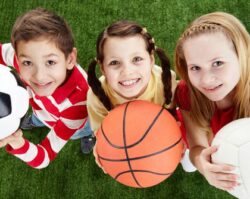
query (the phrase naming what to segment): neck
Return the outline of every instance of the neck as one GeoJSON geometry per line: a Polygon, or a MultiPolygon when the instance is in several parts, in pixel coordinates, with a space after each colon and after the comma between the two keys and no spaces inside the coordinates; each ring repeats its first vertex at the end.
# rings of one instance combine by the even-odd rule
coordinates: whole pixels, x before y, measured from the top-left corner
{"type": "Polygon", "coordinates": [[[226,109],[232,106],[233,104],[233,100],[232,93],[228,94],[223,100],[217,101],[215,102],[218,109],[226,109]]]}

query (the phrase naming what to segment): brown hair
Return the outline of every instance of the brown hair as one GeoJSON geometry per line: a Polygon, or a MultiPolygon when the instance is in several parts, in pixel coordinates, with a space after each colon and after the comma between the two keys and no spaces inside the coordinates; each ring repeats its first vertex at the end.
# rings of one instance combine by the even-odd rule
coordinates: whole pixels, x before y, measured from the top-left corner
{"type": "Polygon", "coordinates": [[[146,46],[147,50],[150,55],[155,53],[159,56],[163,72],[162,73],[162,79],[164,86],[164,92],[166,104],[170,103],[172,98],[171,83],[171,79],[170,62],[168,58],[163,50],[155,46],[154,40],[150,34],[146,31],[147,30],[135,22],[129,21],[119,21],[112,24],[102,31],[98,37],[96,45],[96,49],[97,59],[93,60],[89,65],[88,70],[88,82],[94,93],[100,100],[103,103],[107,110],[111,110],[112,106],[111,102],[109,98],[105,93],[104,89],[102,87],[101,83],[96,75],[95,69],[97,62],[102,63],[104,59],[104,55],[103,48],[106,40],[111,37],[130,37],[140,35],[144,39],[146,46]]]}
{"type": "Polygon", "coordinates": [[[18,42],[23,41],[28,41],[43,38],[47,39],[55,43],[58,48],[63,52],[66,58],[72,51],[74,46],[74,41],[71,29],[63,18],[52,12],[41,8],[37,8],[27,12],[20,16],[16,21],[13,27],[11,37],[11,42],[17,54],[17,46],[18,42]]]}

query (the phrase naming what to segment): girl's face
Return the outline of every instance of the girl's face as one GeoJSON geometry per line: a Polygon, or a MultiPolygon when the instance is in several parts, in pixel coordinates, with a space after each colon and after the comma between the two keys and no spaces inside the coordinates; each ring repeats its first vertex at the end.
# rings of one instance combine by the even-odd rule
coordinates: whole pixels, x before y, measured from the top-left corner
{"type": "Polygon", "coordinates": [[[199,35],[195,37],[189,39],[185,41],[183,46],[184,54],[186,61],[188,69],[188,74],[191,84],[195,87],[206,96],[209,100],[216,102],[217,105],[222,108],[225,108],[232,105],[232,101],[230,97],[230,94],[235,87],[239,81],[240,77],[240,67],[238,58],[235,51],[232,42],[222,33],[218,32],[216,33],[208,33],[199,35]]]}
{"type": "Polygon", "coordinates": [[[141,95],[145,90],[149,82],[151,75],[151,70],[154,63],[154,58],[150,55],[146,49],[146,45],[144,39],[138,35],[139,36],[125,37],[112,37],[107,39],[104,45],[103,49],[104,55],[104,59],[102,65],[102,74],[106,77],[107,83],[111,86],[113,90],[121,96],[129,100],[137,97],[141,95]]]}

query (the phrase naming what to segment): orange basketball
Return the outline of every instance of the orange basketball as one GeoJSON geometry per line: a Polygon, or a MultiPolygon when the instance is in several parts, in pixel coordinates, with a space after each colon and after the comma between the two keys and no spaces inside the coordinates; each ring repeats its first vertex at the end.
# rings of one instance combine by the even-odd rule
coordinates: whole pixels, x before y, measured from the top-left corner
{"type": "Polygon", "coordinates": [[[121,105],[112,110],[104,119],[101,127],[96,134],[97,141],[96,146],[96,150],[99,161],[109,175],[119,182],[128,186],[141,188],[153,186],[161,182],[170,176],[174,171],[180,161],[183,148],[181,133],[176,121],[163,107],[146,101],[141,101],[132,101],[121,105]]]}

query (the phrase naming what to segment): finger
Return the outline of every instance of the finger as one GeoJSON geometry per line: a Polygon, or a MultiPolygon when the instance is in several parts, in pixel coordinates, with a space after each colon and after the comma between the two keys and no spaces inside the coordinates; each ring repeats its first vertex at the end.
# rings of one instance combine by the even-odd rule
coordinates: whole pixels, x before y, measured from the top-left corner
{"type": "Polygon", "coordinates": [[[219,164],[209,163],[208,168],[209,171],[217,173],[228,173],[232,172],[235,168],[234,166],[230,165],[223,164],[219,164]]]}
{"type": "Polygon", "coordinates": [[[209,157],[218,150],[218,147],[216,146],[212,146],[210,147],[209,147],[203,150],[201,154],[204,156],[208,157],[209,155],[209,157]]]}
{"type": "Polygon", "coordinates": [[[225,181],[218,181],[216,186],[214,187],[216,187],[223,190],[228,191],[233,190],[237,185],[238,187],[238,183],[237,182],[225,181]]]}
{"type": "Polygon", "coordinates": [[[13,136],[17,137],[21,137],[23,134],[22,130],[20,129],[18,129],[14,134],[13,132],[13,136]]]}
{"type": "Polygon", "coordinates": [[[3,141],[0,141],[0,148],[1,148],[5,146],[3,141]]]}
{"type": "Polygon", "coordinates": [[[230,174],[220,173],[216,173],[216,179],[222,181],[237,182],[238,176],[239,175],[234,174],[230,174]]]}

